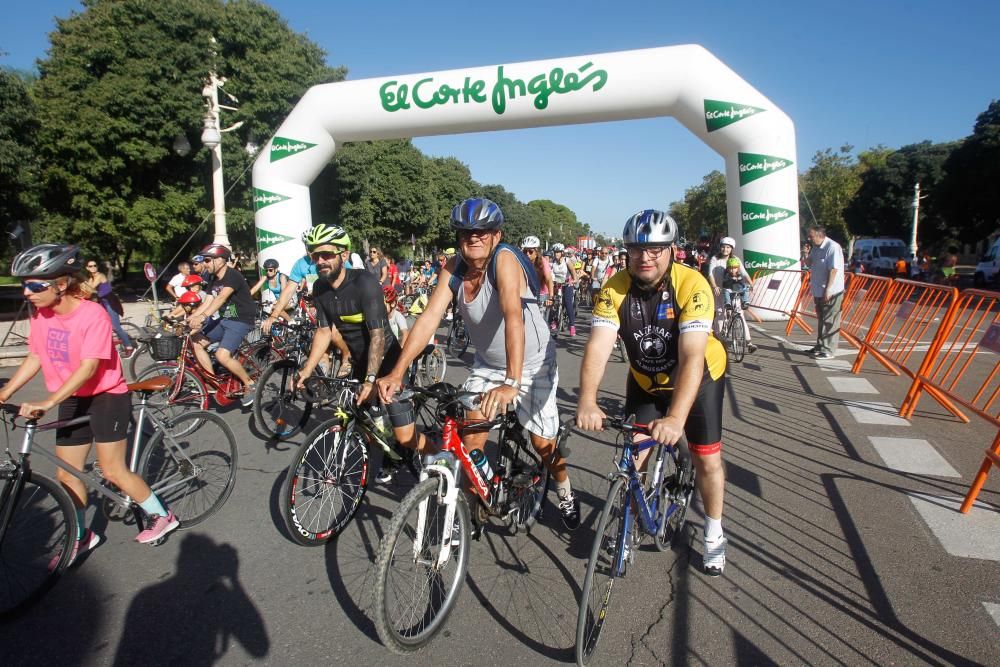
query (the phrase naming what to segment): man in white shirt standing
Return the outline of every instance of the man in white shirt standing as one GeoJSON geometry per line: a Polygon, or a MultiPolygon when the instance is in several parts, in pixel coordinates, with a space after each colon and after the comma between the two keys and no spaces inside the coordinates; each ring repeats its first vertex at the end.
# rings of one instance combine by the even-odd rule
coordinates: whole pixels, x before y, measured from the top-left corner
{"type": "Polygon", "coordinates": [[[815,225],[809,228],[807,235],[813,247],[809,255],[809,263],[811,287],[818,319],[817,336],[817,345],[807,353],[818,359],[833,359],[839,342],[844,291],[844,256],[841,246],[835,241],[826,236],[825,227],[815,225]]]}
{"type": "Polygon", "coordinates": [[[178,273],[172,277],[167,286],[166,290],[176,302],[184,293],[188,291],[182,284],[184,280],[191,272],[191,265],[187,260],[182,260],[177,265],[178,273]]]}

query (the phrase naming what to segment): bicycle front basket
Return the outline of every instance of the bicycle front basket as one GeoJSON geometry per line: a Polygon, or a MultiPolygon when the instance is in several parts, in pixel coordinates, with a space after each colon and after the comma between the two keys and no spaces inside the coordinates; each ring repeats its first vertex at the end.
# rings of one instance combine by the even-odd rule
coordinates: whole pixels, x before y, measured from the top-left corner
{"type": "Polygon", "coordinates": [[[150,353],[154,360],[159,361],[172,361],[177,359],[180,355],[182,347],[182,338],[175,335],[165,334],[155,338],[150,341],[150,353]]]}

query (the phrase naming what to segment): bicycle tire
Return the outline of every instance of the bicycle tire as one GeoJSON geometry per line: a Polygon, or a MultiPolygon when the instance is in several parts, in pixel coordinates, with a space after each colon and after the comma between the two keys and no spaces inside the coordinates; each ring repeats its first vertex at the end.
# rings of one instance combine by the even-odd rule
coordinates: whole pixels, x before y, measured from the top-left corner
{"type": "Polygon", "coordinates": [[[157,363],[152,357],[149,345],[143,342],[137,342],[137,346],[135,351],[127,360],[127,368],[128,376],[134,379],[147,368],[157,363]]]}
{"type": "MultiPolygon", "coordinates": [[[[161,415],[161,421],[171,421],[190,411],[206,411],[209,404],[208,390],[199,375],[189,368],[183,368],[183,379],[178,389],[176,379],[181,367],[175,362],[159,362],[145,369],[136,379],[137,383],[163,374],[171,378],[171,385],[162,391],[150,393],[147,406],[161,415]]],[[[193,430],[200,424],[185,422],[185,426],[193,430]]],[[[185,435],[185,432],[175,432],[174,435],[185,435]]]]}
{"type": "Polygon", "coordinates": [[[471,531],[470,513],[464,494],[459,493],[456,501],[455,518],[459,531],[457,551],[452,546],[452,557],[444,566],[449,570],[443,575],[435,566],[443,534],[444,505],[439,504],[439,480],[434,476],[421,482],[405,496],[396,510],[380,544],[376,561],[374,599],[374,622],[379,639],[392,653],[403,654],[418,650],[430,642],[443,627],[456,604],[467,572],[471,531]],[[427,500],[427,511],[424,529],[422,559],[414,560],[413,545],[419,507],[427,500]],[[396,596],[408,593],[412,596],[413,610],[404,609],[405,602],[397,601],[396,596]],[[405,627],[397,627],[396,619],[408,619],[405,627]],[[398,577],[391,576],[394,564],[401,570],[398,577]]]}
{"type": "Polygon", "coordinates": [[[514,440],[507,438],[502,449],[509,460],[509,471],[506,475],[509,505],[513,511],[511,527],[515,533],[521,530],[529,531],[537,521],[549,482],[549,471],[538,459],[527,452],[514,440]]]}
{"type": "Polygon", "coordinates": [[[469,342],[467,332],[464,323],[460,320],[458,315],[456,314],[448,335],[447,344],[447,351],[455,357],[459,358],[466,352],[469,342]]]}
{"type": "Polygon", "coordinates": [[[32,472],[26,478],[16,506],[6,507],[15,480],[5,480],[1,497],[6,505],[0,508],[0,518],[10,513],[10,518],[4,538],[0,545],[0,620],[7,620],[15,617],[42,598],[55,584],[69,565],[78,528],[75,507],[68,494],[58,482],[32,472]],[[50,569],[50,563],[57,557],[56,567],[50,569]]]}
{"type": "Polygon", "coordinates": [[[613,587],[620,561],[624,558],[623,551],[626,529],[624,525],[624,505],[630,500],[625,478],[619,476],[611,484],[604,509],[597,524],[594,543],[591,550],[581,594],[576,636],[576,661],[578,665],[587,665],[594,656],[608,613],[613,587]]]}
{"type": "Polygon", "coordinates": [[[340,417],[326,421],[311,432],[300,447],[287,471],[280,494],[279,501],[282,517],[293,540],[302,546],[321,546],[341,533],[354,517],[366,493],[369,480],[369,458],[368,445],[363,436],[349,425],[345,427],[340,417]],[[338,512],[337,503],[338,497],[341,501],[338,512]]]}
{"type": "Polygon", "coordinates": [[[738,311],[735,310],[730,320],[730,348],[734,362],[738,363],[742,361],[745,355],[747,347],[746,340],[746,332],[744,328],[743,323],[738,311]]]}
{"type": "Polygon", "coordinates": [[[294,360],[282,360],[268,365],[260,375],[256,381],[253,408],[253,414],[257,426],[266,436],[280,440],[287,439],[297,434],[307,423],[313,407],[295,387],[297,371],[297,366],[294,360]]]}
{"type": "Polygon", "coordinates": [[[439,346],[435,345],[434,349],[422,360],[420,372],[418,374],[418,380],[421,387],[428,387],[436,383],[443,381],[447,370],[447,357],[445,353],[439,346]]]}
{"type": "Polygon", "coordinates": [[[219,510],[231,494],[235,485],[238,460],[238,450],[235,436],[226,421],[217,414],[205,411],[190,411],[164,423],[157,429],[143,452],[139,466],[139,473],[166,507],[172,508],[181,523],[180,529],[190,528],[204,521],[219,510]],[[163,441],[169,437],[169,446],[163,441]]]}

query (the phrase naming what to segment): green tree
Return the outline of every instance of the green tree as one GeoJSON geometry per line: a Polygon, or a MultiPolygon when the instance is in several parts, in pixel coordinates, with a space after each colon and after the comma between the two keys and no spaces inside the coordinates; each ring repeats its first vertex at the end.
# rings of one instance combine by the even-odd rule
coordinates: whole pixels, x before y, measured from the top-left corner
{"type": "Polygon", "coordinates": [[[38,166],[35,155],[36,134],[38,125],[35,106],[26,83],[22,77],[11,71],[0,70],[0,254],[5,254],[8,246],[8,235],[2,232],[21,221],[26,226],[37,212],[38,166]]]}
{"type": "Polygon", "coordinates": [[[816,223],[825,227],[829,235],[841,242],[848,242],[850,235],[844,217],[844,210],[856,194],[861,184],[860,169],[851,154],[853,147],[845,144],[836,153],[829,147],[814,154],[812,167],[803,175],[800,181],[801,191],[806,204],[805,210],[800,210],[800,220],[809,220],[809,224],[816,223]],[[808,216],[802,214],[808,210],[808,216]]]}
{"type": "MultiPolygon", "coordinates": [[[[210,69],[229,80],[224,90],[239,98],[239,111],[224,115],[226,125],[242,120],[257,137],[269,136],[310,84],[342,78],[345,72],[326,67],[322,49],[292,31],[274,10],[252,0],[84,0],[84,11],[58,20],[47,59],[40,63],[41,75],[36,87],[40,122],[39,149],[42,165],[44,215],[39,231],[49,239],[70,239],[125,268],[133,252],[158,259],[174,250],[212,210],[210,160],[204,147],[185,159],[170,151],[175,137],[182,132],[193,139],[201,126],[204,101],[200,92],[210,69]]],[[[247,134],[224,133],[225,183],[236,186],[227,201],[227,220],[235,247],[249,249],[254,243],[246,158],[239,160],[247,134]]],[[[211,238],[209,227],[194,243],[211,238]]]]}
{"type": "Polygon", "coordinates": [[[692,241],[702,236],[714,237],[726,234],[728,230],[726,200],[726,185],[725,178],[721,172],[714,170],[703,177],[702,183],[686,190],[684,196],[684,209],[677,211],[683,213],[684,222],[680,227],[681,233],[687,240],[692,241]]]}
{"type": "Polygon", "coordinates": [[[996,231],[1000,224],[1000,190],[997,186],[1000,181],[1000,101],[994,100],[985,111],[978,116],[972,135],[966,138],[950,155],[944,165],[946,174],[940,186],[940,204],[942,213],[950,222],[960,240],[970,243],[979,241],[996,231]]]}

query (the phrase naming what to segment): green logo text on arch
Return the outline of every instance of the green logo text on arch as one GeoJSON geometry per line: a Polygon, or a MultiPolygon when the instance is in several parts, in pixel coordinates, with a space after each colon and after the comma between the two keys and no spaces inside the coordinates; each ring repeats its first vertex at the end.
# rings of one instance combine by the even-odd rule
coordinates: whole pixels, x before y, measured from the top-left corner
{"type": "Polygon", "coordinates": [[[794,162],[787,159],[769,155],[739,152],[738,156],[739,178],[741,186],[780,170],[792,166],[794,162]]]}
{"type": "Polygon", "coordinates": [[[270,152],[270,162],[274,162],[307,150],[315,146],[317,144],[276,136],[275,136],[271,143],[270,152]]]}
{"type": "Polygon", "coordinates": [[[258,211],[271,205],[290,199],[289,197],[257,188],[254,188],[254,195],[253,200],[255,211],[258,211]]]}
{"type": "Polygon", "coordinates": [[[707,131],[712,132],[737,122],[758,113],[766,111],[766,109],[732,102],[704,99],[704,109],[707,131]]]}
{"type": "Polygon", "coordinates": [[[743,255],[744,265],[748,272],[752,273],[757,270],[770,272],[778,270],[786,269],[796,263],[796,260],[771,254],[748,250],[744,250],[743,255]]]}
{"type": "Polygon", "coordinates": [[[751,202],[741,201],[741,215],[742,231],[744,235],[795,216],[796,212],[788,209],[751,202]]]}

